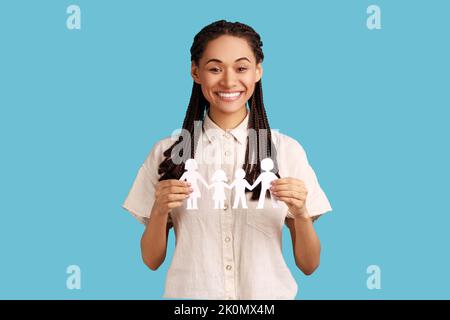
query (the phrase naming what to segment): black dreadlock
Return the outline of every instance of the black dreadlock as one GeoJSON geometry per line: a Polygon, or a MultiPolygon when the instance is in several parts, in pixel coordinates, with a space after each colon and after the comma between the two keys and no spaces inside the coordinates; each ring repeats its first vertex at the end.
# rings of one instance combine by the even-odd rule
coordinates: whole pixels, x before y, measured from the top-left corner
{"type": "MultiPolygon", "coordinates": [[[[262,86],[260,79],[255,85],[254,93],[250,98],[248,102],[250,109],[248,129],[254,129],[255,135],[254,137],[247,136],[247,144],[245,157],[245,161],[243,167],[246,173],[245,179],[252,184],[261,172],[260,162],[263,158],[270,157],[274,163],[274,172],[279,177],[275,146],[273,145],[270,128],[263,101],[262,86]],[[260,129],[267,133],[265,153],[260,139],[260,129]]],[[[168,149],[164,153],[165,158],[159,166],[160,181],[170,179],[179,179],[185,170],[184,166],[185,160],[195,156],[195,151],[198,143],[199,135],[194,135],[195,125],[203,122],[205,115],[209,108],[209,103],[203,95],[200,84],[194,82],[191,96],[183,124],[183,129],[190,133],[190,137],[194,137],[195,142],[188,138],[186,142],[181,135],[175,143],[168,149]],[[180,143],[182,147],[179,155],[183,161],[179,164],[175,164],[171,159],[172,150],[180,143]],[[185,151],[190,150],[190,155],[185,151]]],[[[230,35],[246,39],[253,51],[256,59],[257,64],[263,61],[264,57],[262,49],[263,44],[258,33],[252,28],[245,24],[237,22],[228,22],[224,20],[220,20],[212,23],[203,28],[195,37],[190,50],[191,54],[191,60],[198,65],[200,60],[209,41],[213,40],[223,35],[230,35]]],[[[261,183],[252,190],[252,200],[258,199],[261,192],[261,183]]]]}

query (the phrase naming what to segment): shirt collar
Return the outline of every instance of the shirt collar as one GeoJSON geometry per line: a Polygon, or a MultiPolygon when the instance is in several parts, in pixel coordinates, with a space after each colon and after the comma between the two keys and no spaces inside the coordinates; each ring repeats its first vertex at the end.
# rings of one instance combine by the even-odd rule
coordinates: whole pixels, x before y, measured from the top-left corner
{"type": "Polygon", "coordinates": [[[211,142],[216,138],[214,138],[219,132],[222,136],[227,133],[231,134],[239,143],[244,144],[246,141],[248,131],[249,111],[247,111],[247,115],[239,125],[232,129],[224,130],[217,125],[209,116],[207,111],[204,120],[203,127],[204,131],[210,142],[211,142]]]}

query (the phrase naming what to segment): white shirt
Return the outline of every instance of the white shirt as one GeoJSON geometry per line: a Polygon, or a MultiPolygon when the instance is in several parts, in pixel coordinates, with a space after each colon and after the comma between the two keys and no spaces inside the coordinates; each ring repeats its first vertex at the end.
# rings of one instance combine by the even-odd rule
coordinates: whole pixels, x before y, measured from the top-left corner
{"type": "MultiPolygon", "coordinates": [[[[285,204],[281,200],[279,208],[273,208],[268,197],[265,201],[264,209],[256,209],[257,201],[250,201],[251,192],[246,194],[248,209],[233,209],[234,190],[225,189],[226,196],[225,209],[215,209],[212,197],[213,189],[209,190],[200,183],[201,196],[198,200],[198,210],[186,210],[186,205],[171,211],[169,220],[173,225],[176,242],[174,254],[166,279],[164,297],[170,298],[217,299],[295,299],[298,288],[297,284],[285,262],[282,252],[282,228],[286,218],[292,218],[285,204]]],[[[213,173],[218,169],[223,169],[227,176],[229,185],[234,179],[234,172],[243,166],[246,148],[247,128],[249,114],[235,129],[224,131],[219,127],[206,115],[195,156],[198,163],[198,171],[209,184],[213,173]],[[212,148],[216,151],[214,161],[203,160],[200,155],[210,153],[212,144],[218,148],[212,148]]],[[[308,191],[306,206],[309,215],[314,218],[333,209],[318,182],[315,172],[309,164],[304,149],[296,140],[272,129],[272,138],[277,149],[277,158],[280,177],[293,177],[303,181],[308,191]]],[[[176,139],[170,137],[159,141],[153,147],[140,168],[123,206],[127,210],[142,223],[147,224],[154,201],[154,188],[159,179],[158,166],[164,160],[163,152],[169,148],[176,139]]]]}

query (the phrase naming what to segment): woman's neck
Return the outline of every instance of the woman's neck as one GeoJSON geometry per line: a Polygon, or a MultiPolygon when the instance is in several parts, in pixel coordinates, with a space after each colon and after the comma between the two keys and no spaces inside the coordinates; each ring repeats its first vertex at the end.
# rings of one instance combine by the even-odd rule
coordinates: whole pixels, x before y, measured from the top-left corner
{"type": "Polygon", "coordinates": [[[209,108],[208,114],[212,121],[224,130],[232,129],[238,126],[245,118],[247,114],[247,109],[245,106],[233,114],[221,112],[213,108],[209,108]]]}

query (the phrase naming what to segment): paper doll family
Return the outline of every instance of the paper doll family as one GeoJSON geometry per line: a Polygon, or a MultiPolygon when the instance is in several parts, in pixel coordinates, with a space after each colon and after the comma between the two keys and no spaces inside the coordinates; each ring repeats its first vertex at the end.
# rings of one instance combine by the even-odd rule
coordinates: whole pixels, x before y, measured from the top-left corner
{"type": "Polygon", "coordinates": [[[245,178],[245,171],[241,168],[235,172],[235,180],[229,185],[226,183],[228,180],[225,172],[221,169],[216,170],[211,179],[212,183],[208,184],[198,171],[198,165],[195,159],[187,159],[185,165],[185,171],[179,180],[189,182],[193,191],[187,200],[187,210],[198,209],[197,203],[197,199],[201,197],[198,181],[202,183],[209,189],[214,188],[213,201],[214,199],[214,209],[224,209],[224,202],[226,199],[225,188],[231,189],[235,188],[235,195],[234,202],[232,207],[236,209],[241,201],[242,208],[248,209],[245,193],[245,188],[252,190],[261,182],[261,192],[258,203],[257,209],[264,209],[264,201],[267,190],[270,192],[272,206],[277,209],[278,203],[270,191],[270,182],[278,178],[271,170],[275,167],[271,158],[266,158],[261,161],[261,168],[263,171],[251,186],[245,178]]]}

